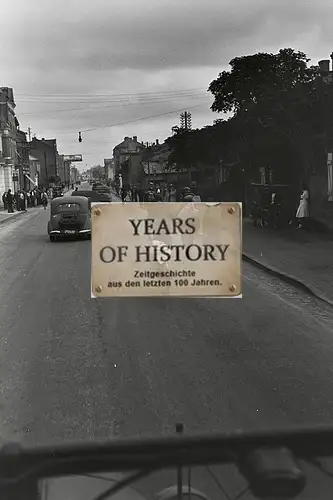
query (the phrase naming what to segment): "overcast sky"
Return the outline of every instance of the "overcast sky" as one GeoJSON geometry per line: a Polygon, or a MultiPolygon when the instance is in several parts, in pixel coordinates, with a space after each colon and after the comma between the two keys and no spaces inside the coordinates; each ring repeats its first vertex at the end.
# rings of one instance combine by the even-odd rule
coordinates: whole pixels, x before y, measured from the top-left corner
{"type": "Polygon", "coordinates": [[[186,109],[191,112],[193,128],[211,124],[218,116],[209,110],[212,99],[207,91],[209,84],[228,64],[232,58],[261,51],[276,52],[281,48],[289,47],[306,52],[313,64],[329,57],[333,49],[333,2],[328,0],[72,0],[13,0],[1,3],[0,32],[0,86],[13,87],[17,106],[16,111],[22,129],[26,131],[29,125],[38,138],[57,138],[59,152],[65,154],[83,153],[83,166],[103,163],[104,158],[112,156],[113,147],[127,136],[137,135],[140,141],[162,141],[171,134],[171,126],[179,124],[179,113],[186,109]],[[78,131],[82,131],[83,143],[78,142],[78,131]]]}

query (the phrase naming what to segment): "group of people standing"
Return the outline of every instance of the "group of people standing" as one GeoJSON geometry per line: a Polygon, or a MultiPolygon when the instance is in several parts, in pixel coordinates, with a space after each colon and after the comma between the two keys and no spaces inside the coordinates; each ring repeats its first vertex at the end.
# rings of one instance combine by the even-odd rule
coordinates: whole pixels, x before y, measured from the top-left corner
{"type": "Polygon", "coordinates": [[[195,188],[185,187],[181,189],[177,188],[173,183],[161,187],[151,182],[144,188],[138,187],[134,185],[124,186],[120,189],[115,188],[119,197],[120,195],[123,202],[171,202],[194,201],[202,201],[199,195],[195,193],[195,188]]]}
{"type": "Polygon", "coordinates": [[[30,208],[38,206],[42,206],[46,209],[48,202],[48,195],[45,189],[37,188],[34,190],[27,191],[23,190],[19,190],[13,193],[11,189],[3,193],[2,198],[3,205],[4,209],[8,211],[8,213],[12,213],[16,210],[17,211],[27,211],[27,208],[30,208]]]}
{"type": "Polygon", "coordinates": [[[265,186],[264,190],[259,195],[253,204],[251,215],[255,226],[259,223],[263,227],[267,225],[275,229],[280,226],[281,218],[287,217],[289,224],[294,224],[295,220],[297,223],[297,228],[299,229],[307,227],[310,214],[310,200],[309,189],[305,182],[304,184],[303,182],[297,209],[295,215],[291,217],[291,213],[285,214],[286,209],[284,205],[282,196],[275,190],[269,186],[265,186]]]}

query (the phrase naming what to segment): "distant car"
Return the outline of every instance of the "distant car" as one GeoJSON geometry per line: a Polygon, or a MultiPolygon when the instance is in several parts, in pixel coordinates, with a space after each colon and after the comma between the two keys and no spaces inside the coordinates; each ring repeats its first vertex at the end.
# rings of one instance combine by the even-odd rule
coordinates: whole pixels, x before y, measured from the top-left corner
{"type": "Polygon", "coordinates": [[[105,188],[105,186],[101,183],[96,183],[96,182],[92,184],[92,190],[97,190],[105,188]]]}
{"type": "Polygon", "coordinates": [[[63,195],[63,190],[62,186],[54,186],[52,189],[52,195],[53,199],[57,197],[62,197],[63,195]]]}
{"type": "Polygon", "coordinates": [[[96,191],[85,191],[79,190],[81,191],[74,191],[72,192],[72,196],[83,196],[89,198],[91,202],[110,202],[112,201],[111,194],[100,193],[96,191]]]}
{"type": "Polygon", "coordinates": [[[98,187],[94,190],[97,191],[98,193],[105,194],[103,193],[107,194],[110,194],[110,189],[108,187],[104,186],[100,187],[98,187]]]}
{"type": "Polygon", "coordinates": [[[47,228],[49,236],[51,242],[55,242],[60,237],[76,236],[77,237],[91,238],[91,204],[90,200],[83,196],[69,196],[67,195],[60,198],[56,198],[51,201],[50,219],[47,228]]]}

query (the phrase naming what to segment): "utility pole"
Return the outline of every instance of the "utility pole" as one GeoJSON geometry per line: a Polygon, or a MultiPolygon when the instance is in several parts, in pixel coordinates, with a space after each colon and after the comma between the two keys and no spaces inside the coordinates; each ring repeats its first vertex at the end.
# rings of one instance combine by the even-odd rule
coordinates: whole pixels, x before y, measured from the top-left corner
{"type": "MultiPolygon", "coordinates": [[[[180,128],[186,132],[187,132],[192,129],[191,117],[191,113],[190,113],[186,111],[180,114],[180,128]]],[[[186,166],[188,174],[188,178],[190,184],[192,179],[191,170],[191,165],[187,164],[186,166]]]]}
{"type": "Polygon", "coordinates": [[[186,111],[180,114],[180,127],[186,131],[191,130],[192,126],[191,119],[191,113],[190,113],[186,111]]]}
{"type": "Polygon", "coordinates": [[[32,128],[28,127],[28,132],[29,142],[31,142],[31,129],[32,128]]]}

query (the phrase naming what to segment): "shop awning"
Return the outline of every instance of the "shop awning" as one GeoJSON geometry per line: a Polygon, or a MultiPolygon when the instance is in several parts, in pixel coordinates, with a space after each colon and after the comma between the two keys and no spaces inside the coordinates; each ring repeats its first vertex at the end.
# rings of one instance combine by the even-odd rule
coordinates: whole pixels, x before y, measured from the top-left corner
{"type": "Polygon", "coordinates": [[[24,174],[32,184],[37,185],[36,182],[37,181],[32,180],[30,176],[26,174],[24,174]]]}

